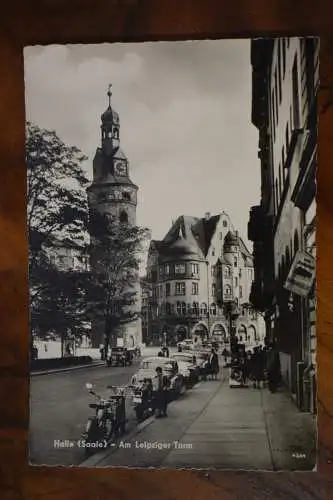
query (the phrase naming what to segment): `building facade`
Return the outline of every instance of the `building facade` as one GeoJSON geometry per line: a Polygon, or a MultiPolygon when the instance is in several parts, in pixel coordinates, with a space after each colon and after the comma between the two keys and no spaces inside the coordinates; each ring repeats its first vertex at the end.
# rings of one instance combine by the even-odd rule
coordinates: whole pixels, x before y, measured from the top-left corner
{"type": "Polygon", "coordinates": [[[255,278],[250,301],[265,314],[267,333],[276,340],[279,348],[283,378],[301,409],[316,412],[315,271],[315,241],[317,130],[317,95],[319,83],[319,40],[314,38],[253,39],[251,50],[251,61],[253,73],[252,94],[252,122],[259,130],[259,154],[261,169],[261,204],[251,209],[248,231],[248,238],[254,242],[254,258],[255,278]]]}
{"type": "MultiPolygon", "coordinates": [[[[129,174],[129,161],[120,147],[120,126],[119,115],[111,106],[111,92],[109,87],[108,95],[109,103],[107,110],[101,115],[101,147],[97,148],[93,163],[93,181],[87,190],[89,207],[90,211],[94,211],[111,216],[115,224],[126,224],[136,226],[137,187],[131,180],[129,174]]],[[[137,299],[133,305],[126,307],[133,312],[133,320],[122,322],[117,332],[113,332],[112,341],[119,339],[126,345],[133,346],[141,343],[141,323],[140,282],[139,277],[133,281],[130,291],[135,291],[137,299]]],[[[92,324],[92,342],[94,348],[104,343],[105,327],[105,321],[94,320],[92,324]]],[[[91,266],[94,271],[94,266],[101,265],[98,261],[98,243],[91,234],[91,266]]]]}
{"type": "Polygon", "coordinates": [[[180,216],[174,223],[162,241],[151,240],[147,263],[147,275],[145,283],[145,312],[146,335],[149,343],[158,344],[166,342],[172,345],[185,338],[217,339],[228,342],[231,334],[239,336],[250,346],[263,342],[265,334],[265,324],[262,316],[249,305],[249,298],[253,276],[253,258],[235,229],[227,213],[223,212],[215,217],[207,213],[204,218],[180,216]]]}

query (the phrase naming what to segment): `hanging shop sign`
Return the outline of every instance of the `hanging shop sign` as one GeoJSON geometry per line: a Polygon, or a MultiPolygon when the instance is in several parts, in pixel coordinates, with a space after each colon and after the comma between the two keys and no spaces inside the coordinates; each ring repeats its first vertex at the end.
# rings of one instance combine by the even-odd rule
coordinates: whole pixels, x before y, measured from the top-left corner
{"type": "Polygon", "coordinates": [[[313,285],[315,278],[316,269],[315,260],[313,256],[307,252],[298,251],[295,256],[289,271],[284,287],[291,292],[302,297],[306,297],[309,293],[313,285]]]}

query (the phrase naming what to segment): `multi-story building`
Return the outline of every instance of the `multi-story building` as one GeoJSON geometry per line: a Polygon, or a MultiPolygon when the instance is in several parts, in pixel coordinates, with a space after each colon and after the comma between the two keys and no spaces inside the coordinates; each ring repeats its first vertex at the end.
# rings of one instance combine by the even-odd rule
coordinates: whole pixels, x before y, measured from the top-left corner
{"type": "MultiPolygon", "coordinates": [[[[87,190],[89,207],[90,211],[111,216],[115,224],[127,224],[131,226],[136,226],[137,187],[131,180],[129,174],[129,161],[120,147],[120,126],[119,115],[111,106],[111,92],[110,87],[108,93],[109,103],[108,107],[101,117],[101,147],[97,148],[93,163],[93,181],[87,190]]],[[[141,344],[141,322],[140,281],[138,275],[124,292],[128,291],[137,293],[133,304],[126,307],[128,313],[134,314],[127,314],[128,319],[124,318],[117,331],[113,333],[111,341],[116,344],[118,337],[125,344],[129,346],[141,344]]],[[[105,322],[97,319],[92,322],[92,339],[93,347],[97,347],[105,341],[105,322]]],[[[92,270],[102,265],[99,252],[99,243],[91,234],[91,266],[92,270]]]]}
{"type": "Polygon", "coordinates": [[[81,245],[67,239],[63,240],[53,239],[51,243],[45,249],[47,255],[51,263],[59,269],[64,271],[68,270],[87,271],[89,270],[89,256],[87,251],[85,245],[81,245]]]}
{"type": "Polygon", "coordinates": [[[259,153],[262,185],[261,204],[251,209],[248,236],[254,243],[254,257],[255,279],[250,301],[265,314],[267,331],[271,337],[276,339],[279,348],[283,378],[301,409],[316,411],[315,308],[315,214],[317,130],[317,96],[319,81],[319,41],[314,38],[253,39],[251,50],[251,62],[253,70],[252,103],[252,122],[259,130],[259,153]]]}
{"type": "Polygon", "coordinates": [[[243,340],[252,345],[263,341],[265,335],[264,320],[249,304],[249,298],[253,276],[253,258],[232,223],[228,214],[224,212],[212,217],[209,213],[203,218],[180,216],[174,223],[162,241],[151,240],[147,263],[147,280],[150,285],[150,291],[146,306],[148,340],[156,344],[165,341],[172,344],[185,338],[216,338],[227,342],[232,334],[238,334],[243,340]]]}

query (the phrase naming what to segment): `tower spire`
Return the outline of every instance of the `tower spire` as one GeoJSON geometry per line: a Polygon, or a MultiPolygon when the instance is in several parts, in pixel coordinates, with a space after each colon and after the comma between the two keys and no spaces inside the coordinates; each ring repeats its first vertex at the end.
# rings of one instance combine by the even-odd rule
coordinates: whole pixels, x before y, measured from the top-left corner
{"type": "Polygon", "coordinates": [[[111,98],[112,94],[111,90],[112,88],[112,84],[109,84],[108,87],[108,91],[107,93],[109,105],[108,107],[111,108],[111,98]]]}

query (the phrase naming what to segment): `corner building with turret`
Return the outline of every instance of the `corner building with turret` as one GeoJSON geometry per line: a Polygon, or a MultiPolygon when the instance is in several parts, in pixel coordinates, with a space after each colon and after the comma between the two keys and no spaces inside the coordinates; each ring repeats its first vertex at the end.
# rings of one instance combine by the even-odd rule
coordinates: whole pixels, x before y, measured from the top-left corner
{"type": "Polygon", "coordinates": [[[265,324],[263,318],[249,305],[249,297],[254,276],[253,259],[245,244],[234,227],[228,214],[224,212],[213,216],[207,213],[204,218],[181,216],[176,220],[162,241],[151,240],[148,256],[146,284],[149,288],[149,298],[145,301],[144,324],[144,342],[156,344],[165,341],[171,345],[186,338],[214,339],[228,342],[231,335],[238,335],[250,347],[263,342],[265,335],[265,324]]]}
{"type": "MultiPolygon", "coordinates": [[[[111,106],[111,93],[110,88],[108,94],[109,106],[101,116],[101,146],[97,148],[93,163],[93,183],[87,188],[89,210],[110,215],[116,223],[128,224],[133,227],[136,225],[137,187],[131,180],[129,176],[129,162],[120,146],[120,126],[119,115],[111,106]]],[[[141,344],[140,295],[140,284],[138,276],[138,283],[133,283],[133,287],[137,292],[137,301],[132,307],[137,314],[134,320],[122,324],[113,340],[118,337],[126,345],[130,347],[141,344]]],[[[91,340],[94,348],[104,343],[105,322],[94,320],[92,324],[91,340]]],[[[97,243],[91,235],[92,254],[97,243]]],[[[91,268],[94,269],[94,259],[91,259],[91,268]]]]}

